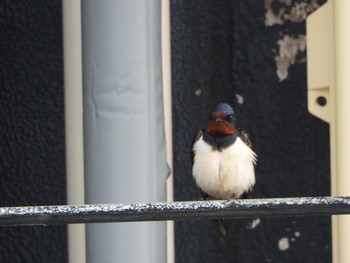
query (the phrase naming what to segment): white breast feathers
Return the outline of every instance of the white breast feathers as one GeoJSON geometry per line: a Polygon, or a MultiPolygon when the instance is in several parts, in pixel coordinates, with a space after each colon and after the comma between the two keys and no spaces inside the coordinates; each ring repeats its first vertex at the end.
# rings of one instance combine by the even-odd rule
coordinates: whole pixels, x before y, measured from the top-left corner
{"type": "Polygon", "coordinates": [[[256,154],[239,138],[236,139],[235,143],[225,148],[220,151],[216,150],[201,137],[193,146],[193,150],[195,154],[192,172],[197,186],[204,192],[216,199],[222,199],[239,198],[246,192],[247,192],[254,186],[255,182],[254,166],[256,162],[256,154]]]}

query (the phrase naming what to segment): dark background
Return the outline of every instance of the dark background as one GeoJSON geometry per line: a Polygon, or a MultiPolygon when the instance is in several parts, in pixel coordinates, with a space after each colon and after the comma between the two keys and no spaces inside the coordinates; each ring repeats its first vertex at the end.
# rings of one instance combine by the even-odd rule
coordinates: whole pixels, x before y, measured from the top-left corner
{"type": "MultiPolygon", "coordinates": [[[[38,0],[34,1],[26,0],[0,0],[0,139],[0,206],[52,205],[66,203],[65,192],[64,122],[63,105],[62,21],[61,0],[38,0]]],[[[0,262],[67,262],[66,226],[28,226],[26,227],[0,227],[0,262]]]]}
{"type": "MultiPolygon", "coordinates": [[[[190,151],[193,137],[197,130],[203,126],[213,105],[219,102],[228,102],[233,106],[238,116],[238,126],[250,132],[258,158],[256,170],[257,183],[251,195],[252,198],[264,198],[310,196],[322,196],[330,194],[329,139],[329,125],[309,114],[307,110],[306,63],[296,63],[290,66],[288,77],[281,82],[277,76],[275,58],[279,53],[278,41],[286,35],[296,38],[300,35],[305,35],[305,21],[297,22],[287,21],[281,25],[265,26],[265,1],[257,0],[226,0],[220,1],[204,0],[188,1],[172,0],[171,5],[173,115],[175,200],[198,200],[201,196],[192,179],[190,151]],[[244,98],[243,104],[238,103],[236,93],[244,98]]],[[[211,221],[180,221],[175,223],[176,239],[176,263],[197,262],[235,262],[244,263],[281,262],[285,263],[320,262],[331,262],[331,236],[330,217],[301,217],[299,218],[261,218],[260,222],[254,229],[249,229],[252,220],[247,220],[236,245],[220,236],[211,221]],[[285,250],[279,250],[278,243],[283,238],[288,238],[289,248],[285,250]]],[[[296,3],[310,3],[316,1],[292,1],[290,6],[276,0],[271,2],[275,14],[282,6],[289,12],[296,3]]],[[[296,58],[301,61],[306,55],[306,51],[300,51],[296,58]]]]}

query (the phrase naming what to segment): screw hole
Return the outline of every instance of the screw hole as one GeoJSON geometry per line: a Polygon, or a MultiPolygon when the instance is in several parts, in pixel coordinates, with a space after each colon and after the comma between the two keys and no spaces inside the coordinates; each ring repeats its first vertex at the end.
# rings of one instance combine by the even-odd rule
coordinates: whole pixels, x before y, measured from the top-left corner
{"type": "Polygon", "coordinates": [[[318,105],[323,107],[324,106],[327,104],[327,99],[323,96],[319,96],[318,98],[317,96],[316,102],[318,105]]]}

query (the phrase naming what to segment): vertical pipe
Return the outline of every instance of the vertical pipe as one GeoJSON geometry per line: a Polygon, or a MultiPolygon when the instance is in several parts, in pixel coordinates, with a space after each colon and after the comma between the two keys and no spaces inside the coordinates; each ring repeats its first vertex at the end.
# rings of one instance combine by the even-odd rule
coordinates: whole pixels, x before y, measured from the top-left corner
{"type": "MultiPolygon", "coordinates": [[[[350,95],[350,76],[349,72],[350,66],[350,31],[349,33],[350,18],[349,14],[350,8],[350,0],[335,0],[334,5],[335,44],[335,86],[336,84],[335,97],[336,102],[335,105],[336,114],[335,118],[336,136],[335,142],[336,146],[336,159],[337,185],[337,195],[350,195],[350,164],[349,160],[350,152],[350,138],[349,134],[350,126],[350,105],[349,101],[350,95]]],[[[346,263],[350,262],[350,251],[348,247],[350,240],[350,215],[338,216],[338,224],[339,229],[338,234],[338,253],[339,263],[346,263]]]]}
{"type": "MultiPolygon", "coordinates": [[[[63,35],[64,57],[64,82],[65,116],[66,161],[67,187],[67,200],[68,204],[84,204],[84,176],[83,143],[83,122],[82,113],[83,109],[82,98],[82,68],[81,45],[81,13],[80,0],[63,0],[62,4],[63,10],[63,35]]],[[[85,224],[77,224],[75,225],[68,225],[68,252],[69,262],[80,263],[85,262],[85,224]]]]}
{"type": "MultiPolygon", "coordinates": [[[[166,140],[167,162],[170,168],[171,172],[167,180],[167,201],[172,203],[173,199],[173,175],[172,170],[173,166],[172,131],[172,111],[171,88],[171,46],[170,39],[171,41],[170,24],[170,0],[162,0],[162,10],[161,8],[162,16],[162,66],[163,88],[164,113],[165,121],[165,136],[166,140]]],[[[167,221],[167,263],[174,263],[175,256],[174,251],[174,221],[167,221]]]]}
{"type": "MultiPolygon", "coordinates": [[[[85,162],[85,195],[87,203],[126,203],[166,201],[166,181],[169,171],[166,161],[166,152],[164,128],[164,114],[162,80],[161,27],[161,0],[84,0],[82,5],[83,71],[84,95],[84,154],[85,162]]],[[[140,223],[90,224],[86,225],[87,262],[150,262],[158,263],[166,261],[166,222],[141,222],[140,223]]]]}
{"type": "MultiPolygon", "coordinates": [[[[329,82],[329,100],[330,118],[329,122],[330,126],[330,146],[331,182],[331,196],[339,196],[338,185],[338,177],[336,160],[337,160],[337,147],[336,140],[337,136],[336,131],[337,131],[336,124],[336,85],[335,81],[336,76],[335,67],[335,41],[334,8],[334,0],[329,0],[326,4],[329,12],[323,15],[322,20],[329,18],[328,24],[330,24],[331,28],[326,36],[329,41],[330,47],[328,52],[320,52],[320,54],[324,53],[328,53],[330,57],[329,63],[321,63],[329,66],[330,79],[329,82]]],[[[339,234],[340,230],[339,225],[339,216],[332,215],[331,218],[332,234],[331,232],[332,242],[332,263],[339,263],[339,234]]],[[[317,31],[322,32],[323,28],[324,27],[320,27],[317,31]]],[[[317,46],[317,43],[314,43],[314,46],[317,46]]]]}

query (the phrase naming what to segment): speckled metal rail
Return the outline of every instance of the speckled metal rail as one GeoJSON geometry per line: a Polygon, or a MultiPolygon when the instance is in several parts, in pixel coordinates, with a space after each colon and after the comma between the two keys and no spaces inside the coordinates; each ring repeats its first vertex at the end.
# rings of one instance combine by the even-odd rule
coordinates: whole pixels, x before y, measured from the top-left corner
{"type": "Polygon", "coordinates": [[[350,214],[350,197],[306,197],[302,198],[255,199],[239,200],[233,200],[177,202],[167,203],[114,204],[69,205],[53,206],[0,207],[0,225],[43,225],[58,224],[81,223],[125,222],[138,221],[152,221],[171,220],[194,219],[237,218],[270,217],[293,216],[316,216],[338,214],[350,214]]]}

